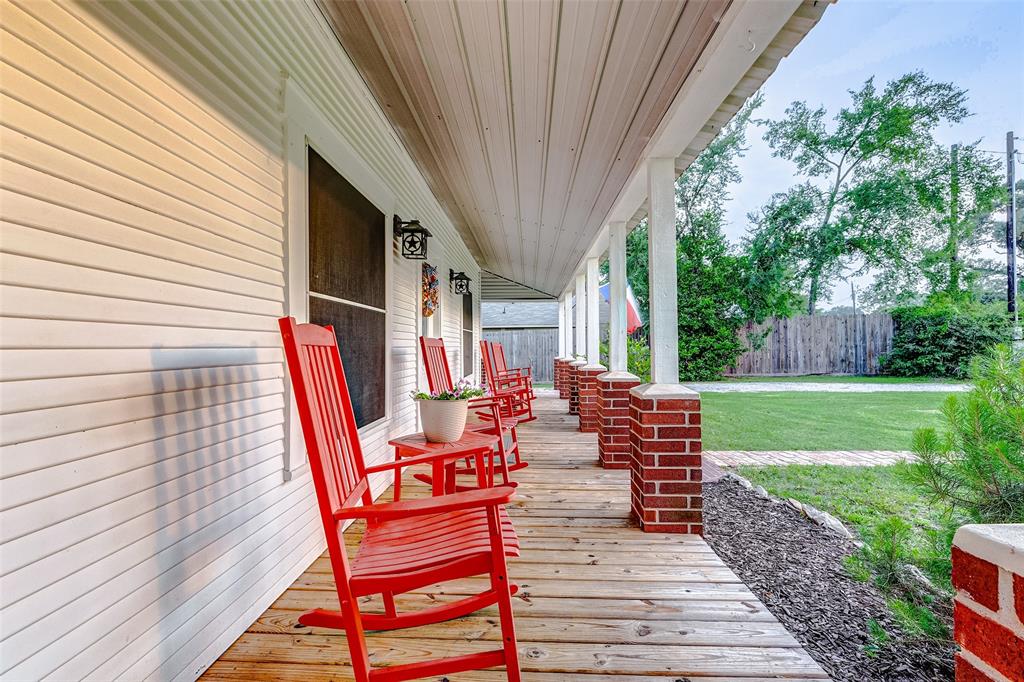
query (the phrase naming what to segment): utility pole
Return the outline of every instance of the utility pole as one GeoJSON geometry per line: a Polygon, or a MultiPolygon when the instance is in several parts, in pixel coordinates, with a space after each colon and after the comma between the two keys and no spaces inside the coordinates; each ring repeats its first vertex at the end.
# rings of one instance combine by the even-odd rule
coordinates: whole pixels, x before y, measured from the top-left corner
{"type": "Polygon", "coordinates": [[[1008,196],[1006,214],[1006,242],[1007,264],[1007,300],[1008,312],[1014,315],[1014,336],[1015,340],[1020,338],[1020,333],[1016,303],[1017,297],[1017,271],[1016,260],[1017,242],[1015,220],[1015,198],[1014,135],[1012,130],[1006,133],[1007,186],[1008,196]]]}

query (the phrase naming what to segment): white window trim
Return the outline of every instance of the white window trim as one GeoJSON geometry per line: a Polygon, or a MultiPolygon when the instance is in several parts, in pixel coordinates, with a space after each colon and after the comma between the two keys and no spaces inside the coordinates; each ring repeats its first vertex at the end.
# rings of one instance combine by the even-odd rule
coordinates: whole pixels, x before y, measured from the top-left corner
{"type": "MultiPolygon", "coordinates": [[[[311,147],[384,214],[384,224],[385,302],[385,413],[383,417],[359,428],[360,436],[392,419],[394,408],[392,390],[392,334],[393,298],[392,294],[393,240],[391,229],[395,206],[395,196],[384,181],[363,160],[294,80],[284,76],[285,135],[286,139],[286,232],[284,265],[285,271],[285,314],[292,316],[300,323],[309,322],[309,302],[308,262],[309,256],[308,203],[308,156],[307,147],[311,147]]],[[[288,412],[286,423],[286,445],[283,474],[286,482],[307,464],[307,460],[295,400],[287,371],[285,373],[286,408],[288,412]]]]}

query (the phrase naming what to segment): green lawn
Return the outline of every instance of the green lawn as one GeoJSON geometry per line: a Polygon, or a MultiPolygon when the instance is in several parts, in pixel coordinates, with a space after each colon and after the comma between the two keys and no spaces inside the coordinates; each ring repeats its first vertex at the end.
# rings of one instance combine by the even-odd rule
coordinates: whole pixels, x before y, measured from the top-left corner
{"type": "Polygon", "coordinates": [[[855,383],[888,384],[923,383],[959,383],[957,379],[943,378],[882,376],[844,375],[801,375],[799,376],[757,376],[729,377],[722,380],[729,382],[759,382],[816,383],[855,383]]]}
{"type": "Polygon", "coordinates": [[[918,564],[939,584],[949,585],[948,562],[924,560],[933,545],[928,533],[945,527],[943,508],[934,504],[921,492],[898,475],[896,466],[854,467],[823,465],[791,465],[787,466],[739,467],[738,473],[754,483],[762,485],[772,494],[781,498],[793,498],[835,515],[865,537],[879,523],[893,516],[902,519],[912,526],[911,549],[918,564]]]}
{"type": "Polygon", "coordinates": [[[738,473],[753,482],[762,485],[771,493],[781,498],[793,498],[829,512],[863,532],[891,516],[898,516],[920,529],[937,529],[941,527],[942,512],[918,490],[897,475],[895,466],[880,466],[862,467],[823,465],[790,465],[786,466],[738,466],[738,473]]]}
{"type": "Polygon", "coordinates": [[[815,392],[741,393],[702,393],[703,447],[707,450],[910,450],[913,431],[919,427],[939,426],[941,417],[939,410],[946,397],[944,393],[837,393],[815,392]]]}

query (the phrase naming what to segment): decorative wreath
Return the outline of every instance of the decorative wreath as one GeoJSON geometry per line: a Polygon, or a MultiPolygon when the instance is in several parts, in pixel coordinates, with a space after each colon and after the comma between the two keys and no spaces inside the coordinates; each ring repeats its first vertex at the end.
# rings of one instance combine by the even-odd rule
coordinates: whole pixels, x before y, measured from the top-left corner
{"type": "Polygon", "coordinates": [[[422,266],[422,313],[423,317],[430,317],[434,314],[438,307],[439,301],[439,280],[437,274],[437,267],[424,263],[422,266]]]}

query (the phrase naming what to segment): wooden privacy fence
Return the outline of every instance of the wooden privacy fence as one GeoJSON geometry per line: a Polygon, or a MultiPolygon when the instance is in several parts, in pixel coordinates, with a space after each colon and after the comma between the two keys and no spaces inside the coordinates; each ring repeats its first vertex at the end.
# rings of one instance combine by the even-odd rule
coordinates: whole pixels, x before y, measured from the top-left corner
{"type": "Polygon", "coordinates": [[[839,373],[844,374],[879,374],[879,356],[891,350],[894,324],[891,316],[885,313],[863,315],[805,315],[788,318],[773,318],[760,325],[750,325],[742,332],[748,347],[729,374],[740,375],[794,375],[839,373]],[[760,345],[751,342],[750,338],[759,338],[767,331],[760,345]]]}
{"type": "Polygon", "coordinates": [[[512,367],[531,367],[534,383],[553,383],[553,360],[558,354],[558,328],[531,328],[526,329],[493,330],[489,329],[483,330],[483,339],[501,343],[505,350],[507,366],[512,367]]]}

